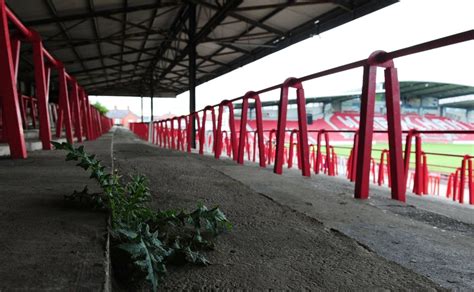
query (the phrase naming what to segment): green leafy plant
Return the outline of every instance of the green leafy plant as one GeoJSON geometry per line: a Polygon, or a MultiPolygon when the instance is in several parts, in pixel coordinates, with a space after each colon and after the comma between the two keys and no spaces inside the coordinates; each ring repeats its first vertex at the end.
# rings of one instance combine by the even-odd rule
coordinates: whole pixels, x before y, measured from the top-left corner
{"type": "Polygon", "coordinates": [[[115,271],[121,276],[126,276],[130,285],[136,285],[145,279],[155,292],[166,273],[166,264],[183,264],[188,262],[200,265],[206,265],[210,263],[201,252],[205,250],[211,250],[215,248],[214,238],[223,231],[230,230],[232,226],[222,211],[217,207],[210,209],[200,203],[197,209],[189,213],[183,210],[161,210],[155,211],[148,206],[151,196],[146,177],[142,175],[132,175],[125,184],[123,179],[117,172],[107,173],[105,168],[95,156],[86,153],[83,146],[75,148],[71,144],[53,142],[55,149],[67,150],[66,161],[78,161],[77,165],[90,173],[90,178],[95,179],[101,188],[103,193],[89,193],[87,186],[81,191],[64,197],[69,200],[77,200],[95,208],[108,210],[111,220],[110,232],[112,240],[112,260],[115,271]]]}
{"type": "Polygon", "coordinates": [[[93,106],[103,115],[105,115],[108,111],[107,107],[106,107],[100,103],[98,102],[97,102],[92,105],[93,106]]]}

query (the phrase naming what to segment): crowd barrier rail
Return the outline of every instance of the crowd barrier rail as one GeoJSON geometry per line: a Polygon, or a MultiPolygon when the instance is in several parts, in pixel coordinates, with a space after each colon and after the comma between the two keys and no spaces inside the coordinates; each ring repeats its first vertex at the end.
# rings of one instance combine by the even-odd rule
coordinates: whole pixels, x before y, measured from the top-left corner
{"type": "MultiPolygon", "coordinates": [[[[395,66],[394,59],[459,43],[470,41],[474,39],[474,30],[469,30],[464,32],[390,52],[376,51],[370,54],[368,58],[298,78],[291,77],[279,84],[213,105],[208,105],[201,110],[188,114],[188,144],[187,151],[191,151],[190,145],[192,140],[191,126],[201,113],[202,121],[197,133],[199,145],[199,154],[204,154],[207,112],[211,112],[212,126],[212,144],[210,152],[218,159],[221,153],[222,145],[222,123],[216,123],[215,110],[219,110],[219,120],[222,120],[222,109],[224,105],[228,107],[233,118],[233,103],[239,101],[246,107],[247,99],[251,97],[255,99],[260,94],[275,90],[280,90],[280,99],[278,111],[277,129],[269,129],[268,151],[262,151],[264,139],[259,139],[260,167],[273,163],[273,169],[276,174],[282,174],[285,158],[286,140],[285,142],[289,88],[296,89],[298,128],[289,130],[296,130],[297,136],[296,150],[300,163],[301,171],[303,176],[310,176],[310,156],[306,115],[306,106],[303,82],[357,68],[363,67],[361,104],[359,129],[355,133],[352,157],[348,163],[350,171],[348,176],[350,180],[355,182],[354,197],[360,199],[367,199],[369,194],[369,183],[373,161],[371,155],[374,130],[374,116],[377,68],[384,68],[385,90],[385,98],[387,110],[388,138],[389,149],[385,152],[386,158],[389,162],[389,174],[392,200],[406,201],[407,167],[410,155],[403,157],[400,99],[400,94],[397,70],[395,66]],[[266,153],[265,160],[262,153],[266,153]]],[[[230,129],[232,151],[233,159],[237,158],[234,150],[238,148],[237,163],[243,164],[242,156],[245,145],[245,135],[240,135],[234,129],[230,129]]],[[[154,130],[151,135],[157,135],[162,138],[172,137],[177,133],[171,132],[164,132],[160,130],[168,121],[157,121],[157,134],[154,130]]],[[[417,164],[415,174],[416,188],[419,192],[422,176],[420,168],[422,164],[422,155],[416,151],[421,156],[417,156],[417,164]]],[[[325,162],[328,174],[334,175],[331,148],[327,146],[325,162]]],[[[461,168],[458,181],[461,185],[465,180],[464,174],[469,173],[469,167],[472,163],[470,158],[463,162],[465,166],[461,168]]],[[[261,123],[262,104],[256,100],[255,109],[261,118],[257,117],[257,124],[261,123]]],[[[326,135],[329,130],[321,129],[319,135],[317,148],[321,148],[321,135],[325,135],[326,145],[329,142],[326,135]]],[[[243,112],[243,121],[240,128],[241,133],[245,133],[246,108],[243,112]]],[[[322,157],[320,149],[315,155],[317,163],[321,164],[322,157]]],[[[178,150],[175,146],[171,145],[171,149],[178,150]]],[[[412,136],[416,138],[416,134],[412,130],[412,136]]],[[[264,132],[261,126],[257,131],[264,132]]],[[[316,165],[316,172],[321,169],[316,165]]],[[[472,171],[469,178],[472,182],[472,171]]],[[[294,147],[290,146],[290,152],[294,147]]],[[[411,145],[411,141],[406,145],[411,145]]]]}

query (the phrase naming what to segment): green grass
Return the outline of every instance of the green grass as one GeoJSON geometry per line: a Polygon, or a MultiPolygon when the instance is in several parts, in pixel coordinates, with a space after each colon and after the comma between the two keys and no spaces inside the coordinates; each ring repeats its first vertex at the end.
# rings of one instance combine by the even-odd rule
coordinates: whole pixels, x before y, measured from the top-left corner
{"type": "MultiPolygon", "coordinates": [[[[459,155],[463,156],[467,154],[473,156],[474,154],[474,145],[447,144],[427,143],[422,143],[422,150],[428,153],[438,153],[459,155]]],[[[427,154],[427,159],[430,171],[433,171],[445,173],[452,173],[456,168],[461,166],[462,158],[458,157],[451,157],[427,154]]],[[[379,143],[373,145],[372,156],[377,162],[380,160],[381,150],[388,149],[388,143],[379,143]]],[[[338,156],[349,156],[351,145],[346,145],[342,146],[335,146],[334,148],[338,156]]],[[[415,157],[413,152],[410,159],[411,167],[413,167],[415,162],[415,157]]],[[[415,149],[414,143],[412,146],[412,153],[415,149]]]]}

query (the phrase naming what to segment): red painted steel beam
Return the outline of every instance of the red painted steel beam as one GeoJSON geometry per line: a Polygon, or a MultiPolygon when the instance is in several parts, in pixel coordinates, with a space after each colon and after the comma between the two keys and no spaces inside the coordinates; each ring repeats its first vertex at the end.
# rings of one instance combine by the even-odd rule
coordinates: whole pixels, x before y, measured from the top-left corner
{"type": "Polygon", "coordinates": [[[27,158],[26,148],[20,112],[19,103],[16,80],[16,73],[14,68],[10,35],[8,25],[8,8],[6,7],[5,0],[0,0],[0,70],[1,74],[0,83],[0,94],[2,97],[3,115],[6,122],[4,129],[4,133],[6,135],[10,150],[10,154],[12,158],[27,158]]]}
{"type": "MultiPolygon", "coordinates": [[[[8,7],[5,7],[7,17],[11,22],[18,30],[22,35],[24,38],[30,41],[33,41],[33,35],[31,31],[18,19],[8,7]]],[[[5,3],[4,1],[1,2],[5,3]]]]}
{"type": "Polygon", "coordinates": [[[12,56],[12,60],[14,68],[14,79],[17,83],[18,77],[17,79],[18,75],[19,64],[20,54],[21,42],[17,37],[16,39],[15,37],[11,39],[12,56]]]}
{"type": "Polygon", "coordinates": [[[43,53],[45,58],[54,68],[58,69],[60,68],[62,64],[50,54],[47,50],[43,48],[43,53]]]}
{"type": "MultiPolygon", "coordinates": [[[[458,43],[474,40],[474,30],[469,30],[464,32],[417,45],[398,50],[391,52],[385,52],[378,57],[377,62],[382,63],[386,60],[394,59],[412,54],[430,50],[447,46],[458,43]]],[[[301,82],[302,82],[349,70],[365,66],[367,63],[367,59],[363,59],[351,63],[335,67],[329,69],[314,73],[298,78],[296,79],[301,82]]],[[[255,92],[260,94],[274,90],[280,89],[284,84],[277,84],[255,92]]],[[[233,102],[241,99],[244,97],[242,96],[229,100],[233,102]]],[[[201,113],[202,110],[196,111],[201,113]]],[[[219,106],[217,104],[213,106],[219,106]]]]}
{"type": "Polygon", "coordinates": [[[377,61],[381,63],[397,58],[418,53],[430,50],[447,46],[472,40],[474,40],[474,30],[470,30],[434,40],[412,46],[405,48],[382,54],[376,57],[377,61]]]}
{"type": "MultiPolygon", "coordinates": [[[[73,114],[74,122],[73,120],[74,126],[74,132],[76,139],[77,137],[78,142],[82,142],[82,129],[81,116],[81,112],[79,98],[79,90],[77,82],[74,80],[72,83],[71,93],[73,111],[74,115],[73,114]]],[[[101,125],[101,120],[99,114],[98,121],[99,125],[101,125]]],[[[102,133],[102,128],[100,131],[101,135],[102,133]]]]}
{"type": "Polygon", "coordinates": [[[36,96],[38,100],[38,104],[40,124],[40,129],[39,134],[42,145],[43,150],[48,150],[52,149],[51,140],[51,131],[48,107],[48,99],[49,101],[48,92],[48,85],[49,83],[45,65],[43,50],[43,46],[41,38],[37,32],[32,31],[33,47],[34,71],[35,76],[36,92],[36,96]]]}
{"type": "Polygon", "coordinates": [[[73,138],[72,126],[71,115],[71,109],[69,99],[69,95],[68,84],[65,69],[62,65],[59,70],[59,96],[60,112],[58,116],[58,122],[56,128],[57,131],[56,136],[60,138],[62,131],[63,120],[64,121],[67,141],[72,144],[74,143],[73,138]]]}

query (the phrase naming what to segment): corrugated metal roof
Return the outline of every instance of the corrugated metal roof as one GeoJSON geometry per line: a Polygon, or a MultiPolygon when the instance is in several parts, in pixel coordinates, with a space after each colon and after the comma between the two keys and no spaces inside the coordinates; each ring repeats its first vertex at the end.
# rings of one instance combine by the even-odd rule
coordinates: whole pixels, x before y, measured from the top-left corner
{"type": "MultiPolygon", "coordinates": [[[[170,1],[148,0],[8,0],[8,7],[27,25],[40,33],[48,50],[66,65],[67,70],[90,94],[109,95],[131,95],[138,96],[149,89],[152,72],[157,95],[182,93],[188,89],[188,19],[190,2],[196,4],[197,14],[196,48],[197,52],[197,84],[203,83],[292,44],[352,20],[396,2],[398,0],[315,0],[311,1],[241,0],[215,1],[203,0],[170,1]]],[[[19,79],[31,78],[31,60],[23,56],[19,79]]],[[[27,46],[22,50],[32,50],[27,46]]]]}

